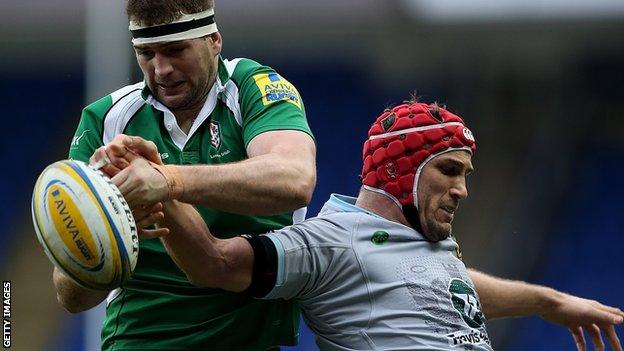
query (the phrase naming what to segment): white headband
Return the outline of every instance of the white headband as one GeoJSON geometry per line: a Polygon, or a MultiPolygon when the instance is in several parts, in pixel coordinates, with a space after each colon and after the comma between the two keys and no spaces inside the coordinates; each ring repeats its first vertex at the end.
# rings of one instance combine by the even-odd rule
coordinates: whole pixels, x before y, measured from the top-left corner
{"type": "Polygon", "coordinates": [[[214,9],[209,9],[202,12],[191,14],[184,14],[178,19],[170,23],[152,26],[142,26],[135,22],[130,22],[129,28],[133,37],[132,42],[135,45],[149,44],[161,42],[166,42],[193,39],[212,34],[218,31],[214,18],[214,9]]]}

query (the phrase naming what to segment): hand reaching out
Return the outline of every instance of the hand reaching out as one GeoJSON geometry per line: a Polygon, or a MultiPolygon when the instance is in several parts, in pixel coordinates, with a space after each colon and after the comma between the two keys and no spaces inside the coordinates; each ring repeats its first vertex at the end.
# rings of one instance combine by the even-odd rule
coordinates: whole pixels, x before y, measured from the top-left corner
{"type": "Polygon", "coordinates": [[[556,292],[554,303],[551,308],[545,309],[541,316],[545,320],[565,326],[570,330],[579,351],[587,351],[587,345],[583,330],[587,331],[592,341],[595,350],[600,351],[605,350],[605,344],[601,333],[606,334],[608,342],[612,349],[616,351],[623,351],[622,347],[618,337],[615,331],[615,325],[621,324],[624,320],[624,312],[617,308],[604,305],[596,301],[573,296],[560,292],[556,292]]]}

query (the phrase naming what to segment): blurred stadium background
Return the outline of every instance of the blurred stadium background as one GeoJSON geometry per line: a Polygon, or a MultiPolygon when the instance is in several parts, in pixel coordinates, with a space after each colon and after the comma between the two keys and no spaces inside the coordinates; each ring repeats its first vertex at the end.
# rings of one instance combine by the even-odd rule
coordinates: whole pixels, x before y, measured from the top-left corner
{"type": "MultiPolygon", "coordinates": [[[[280,0],[246,1],[216,0],[217,20],[224,39],[224,57],[249,57],[274,67],[300,89],[318,145],[318,185],[308,214],[315,214],[331,192],[357,194],[362,141],[370,123],[385,106],[403,101],[413,90],[425,100],[445,103],[469,122],[477,138],[476,171],[469,181],[470,196],[456,218],[455,233],[463,247],[465,264],[502,276],[539,283],[622,307],[624,286],[623,248],[624,142],[624,3],[620,0],[402,0],[320,0],[309,2],[280,0]]],[[[119,87],[142,79],[129,44],[123,0],[61,0],[33,1],[3,0],[0,5],[0,93],[6,134],[0,140],[5,155],[0,192],[1,202],[0,261],[3,280],[13,281],[13,350],[86,350],[84,339],[98,340],[83,327],[87,317],[69,315],[57,305],[51,281],[51,266],[35,239],[29,211],[31,189],[39,172],[51,162],[65,157],[83,105],[119,87]]],[[[575,347],[567,331],[533,318],[488,322],[496,350],[569,350],[575,347]]],[[[310,334],[304,330],[298,350],[316,350],[310,334]]]]}

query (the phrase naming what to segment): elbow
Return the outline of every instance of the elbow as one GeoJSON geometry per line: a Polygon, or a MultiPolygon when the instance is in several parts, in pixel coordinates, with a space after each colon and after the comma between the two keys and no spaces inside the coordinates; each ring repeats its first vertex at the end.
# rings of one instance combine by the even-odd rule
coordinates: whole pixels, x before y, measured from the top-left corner
{"type": "Polygon", "coordinates": [[[301,176],[297,183],[293,192],[292,191],[293,201],[297,208],[306,207],[311,201],[316,182],[316,176],[314,172],[311,172],[311,174],[306,174],[301,176]]]}
{"type": "Polygon", "coordinates": [[[64,310],[72,314],[77,314],[82,312],[86,310],[87,309],[83,309],[78,306],[66,305],[62,305],[64,310]]]}
{"type": "Polygon", "coordinates": [[[68,312],[72,314],[77,314],[89,309],[92,306],[86,306],[76,299],[65,299],[59,294],[57,294],[57,300],[60,305],[68,312]]]}
{"type": "Polygon", "coordinates": [[[56,290],[56,297],[59,304],[68,312],[73,314],[85,311],[97,305],[107,297],[109,291],[99,291],[86,289],[78,285],[58,269],[54,267],[53,276],[53,283],[56,290]]]}
{"type": "Polygon", "coordinates": [[[300,190],[292,194],[292,197],[293,209],[297,209],[308,206],[311,200],[312,196],[312,194],[307,192],[307,191],[300,190]]]}
{"type": "Polygon", "coordinates": [[[214,288],[216,287],[210,279],[209,279],[203,275],[190,273],[185,272],[187,278],[189,282],[193,285],[200,287],[210,288],[214,288]]]}

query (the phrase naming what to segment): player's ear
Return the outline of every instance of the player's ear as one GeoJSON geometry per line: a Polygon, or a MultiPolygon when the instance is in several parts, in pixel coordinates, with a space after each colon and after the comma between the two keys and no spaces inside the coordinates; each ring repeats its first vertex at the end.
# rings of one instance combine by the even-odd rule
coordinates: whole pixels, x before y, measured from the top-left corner
{"type": "Polygon", "coordinates": [[[215,55],[219,55],[221,53],[222,45],[222,37],[220,33],[216,32],[209,35],[210,44],[215,55]]]}

